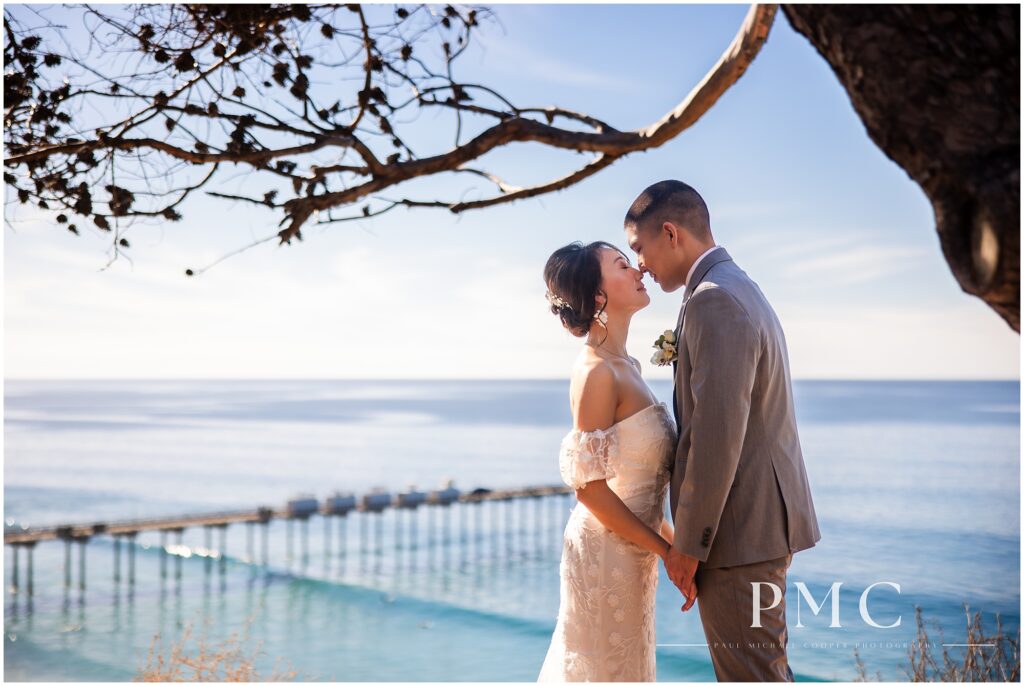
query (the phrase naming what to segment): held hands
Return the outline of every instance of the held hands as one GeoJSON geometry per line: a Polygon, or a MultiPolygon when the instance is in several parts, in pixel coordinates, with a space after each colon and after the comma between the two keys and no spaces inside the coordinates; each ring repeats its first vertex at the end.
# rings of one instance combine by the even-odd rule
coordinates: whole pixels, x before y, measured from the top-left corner
{"type": "Polygon", "coordinates": [[[671,580],[686,598],[686,602],[681,608],[682,612],[688,611],[693,605],[697,596],[697,589],[694,577],[698,564],[698,560],[683,553],[668,545],[666,553],[663,557],[667,573],[671,580]]]}

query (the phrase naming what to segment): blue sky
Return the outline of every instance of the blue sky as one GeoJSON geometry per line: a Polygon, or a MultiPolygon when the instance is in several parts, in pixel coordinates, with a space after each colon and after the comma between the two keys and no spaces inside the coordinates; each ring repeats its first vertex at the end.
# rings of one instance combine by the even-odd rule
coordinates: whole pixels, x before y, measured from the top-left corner
{"type": "MultiPolygon", "coordinates": [[[[8,208],[4,243],[5,373],[6,378],[565,378],[582,342],[563,331],[546,307],[541,271],[550,252],[571,241],[609,240],[625,248],[621,218],[635,195],[652,182],[675,177],[696,186],[709,204],[715,237],[769,297],[785,328],[794,378],[1019,378],[1019,337],[980,301],[961,292],[941,255],[930,204],[916,184],[872,143],[827,64],[779,13],[763,51],[743,76],[695,125],[659,149],[631,156],[562,193],[454,216],[443,210],[399,210],[365,221],[304,228],[304,241],[279,247],[270,242],[224,261],[198,278],[183,277],[184,268],[205,265],[254,239],[274,232],[279,217],[266,210],[199,197],[184,207],[184,222],[133,226],[129,231],[131,263],[122,257],[107,269],[109,237],[91,228],[78,238],[26,207],[8,208]]],[[[494,5],[502,25],[488,24],[455,72],[465,80],[490,84],[520,105],[558,105],[598,116],[623,130],[647,126],[677,104],[717,60],[740,27],[747,5],[494,5]]],[[[561,176],[586,158],[527,143],[487,155],[478,163],[517,185],[531,185],[561,176]]],[[[655,337],[674,325],[682,291],[667,295],[649,282],[652,304],[633,318],[629,351],[647,364],[655,337]]],[[[488,185],[448,175],[410,186],[409,195],[423,199],[489,197],[488,185]]],[[[429,112],[414,124],[418,140],[435,152],[447,150],[454,136],[449,119],[429,112]]],[[[272,186],[258,177],[232,174],[221,188],[262,192],[272,186]]],[[[646,365],[645,377],[668,378],[668,369],[646,365]]]]}

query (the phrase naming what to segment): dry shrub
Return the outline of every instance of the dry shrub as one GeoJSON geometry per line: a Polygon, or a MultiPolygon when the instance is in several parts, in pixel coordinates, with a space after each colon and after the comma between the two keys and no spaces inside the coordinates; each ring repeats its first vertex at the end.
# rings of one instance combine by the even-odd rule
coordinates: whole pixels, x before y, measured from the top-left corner
{"type": "Polygon", "coordinates": [[[254,665],[256,659],[263,652],[260,648],[261,640],[251,655],[244,650],[249,638],[249,628],[254,617],[250,617],[245,624],[244,638],[240,642],[235,631],[220,644],[210,645],[207,641],[206,629],[210,618],[205,620],[203,634],[194,648],[189,649],[187,645],[193,629],[191,622],[187,625],[180,639],[171,646],[169,656],[156,649],[157,643],[161,641],[161,634],[155,634],[148,653],[146,665],[139,669],[133,681],[153,682],[194,681],[225,682],[248,682],[293,681],[299,672],[293,670],[279,672],[275,662],[274,672],[268,676],[258,674],[254,665]]]}
{"type": "MultiPolygon", "coordinates": [[[[936,656],[923,619],[920,606],[915,606],[917,634],[908,651],[910,665],[901,667],[910,682],[932,681],[953,682],[1020,682],[1020,628],[1015,638],[1004,633],[1000,616],[996,614],[996,630],[994,634],[987,634],[983,626],[980,612],[970,613],[968,606],[964,604],[967,626],[966,638],[954,646],[946,642],[941,626],[935,621],[929,622],[936,627],[940,635],[941,657],[936,656]],[[949,652],[951,647],[961,648],[963,653],[956,658],[949,652]]],[[[854,652],[857,673],[856,682],[869,681],[863,661],[855,648],[854,652]]],[[[877,681],[883,681],[880,673],[876,671],[877,681]]]]}

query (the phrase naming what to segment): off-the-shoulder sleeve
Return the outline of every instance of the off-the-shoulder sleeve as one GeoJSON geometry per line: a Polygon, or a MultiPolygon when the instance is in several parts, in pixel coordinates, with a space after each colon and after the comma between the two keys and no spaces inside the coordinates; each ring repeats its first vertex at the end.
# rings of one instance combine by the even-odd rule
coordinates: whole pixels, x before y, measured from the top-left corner
{"type": "Polygon", "coordinates": [[[618,453],[618,437],[614,427],[606,430],[585,431],[574,429],[565,436],[561,444],[559,462],[561,477],[566,484],[575,489],[583,488],[588,481],[611,478],[615,476],[613,466],[618,453]]]}

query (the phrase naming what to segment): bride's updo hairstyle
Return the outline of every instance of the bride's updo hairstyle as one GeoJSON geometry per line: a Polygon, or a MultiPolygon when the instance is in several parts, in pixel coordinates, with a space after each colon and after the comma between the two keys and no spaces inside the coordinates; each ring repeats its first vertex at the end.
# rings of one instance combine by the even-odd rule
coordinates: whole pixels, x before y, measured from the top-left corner
{"type": "Polygon", "coordinates": [[[607,296],[600,288],[602,279],[600,253],[600,248],[608,248],[618,252],[629,259],[618,247],[603,241],[597,241],[584,245],[578,240],[555,251],[548,259],[544,269],[544,278],[552,313],[558,315],[564,327],[577,337],[586,337],[595,316],[604,310],[604,306],[598,309],[594,298],[599,294],[607,296]]]}

